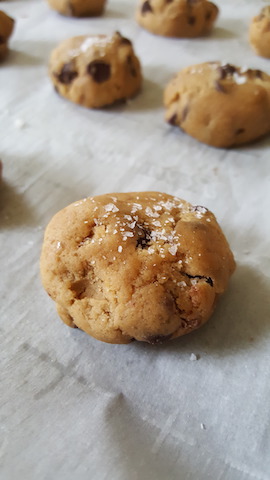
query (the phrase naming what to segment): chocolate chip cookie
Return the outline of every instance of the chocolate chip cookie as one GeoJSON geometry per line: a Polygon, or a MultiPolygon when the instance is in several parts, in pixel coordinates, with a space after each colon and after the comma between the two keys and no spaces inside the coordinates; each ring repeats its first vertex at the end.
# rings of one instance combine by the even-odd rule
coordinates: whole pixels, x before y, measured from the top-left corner
{"type": "Polygon", "coordinates": [[[117,32],[110,36],[103,35],[93,36],[79,36],[64,41],[52,52],[49,67],[50,76],[55,88],[59,94],[74,102],[89,108],[98,108],[110,105],[118,101],[123,101],[136,95],[141,87],[142,79],[140,63],[133,50],[132,42],[117,32]]]}
{"type": "Polygon", "coordinates": [[[193,206],[185,201],[163,193],[153,192],[135,193],[114,193],[84,199],[68,206],[55,215],[46,229],[41,257],[41,274],[44,287],[56,304],[59,315],[66,324],[78,327],[97,339],[110,343],[128,343],[135,340],[156,344],[184,335],[203,325],[212,314],[218,298],[226,290],[230,276],[236,268],[233,255],[221,229],[212,213],[202,206],[193,206]]]}
{"type": "Polygon", "coordinates": [[[165,89],[164,100],[166,111],[165,119],[171,124],[179,126],[182,130],[198,140],[209,145],[217,147],[230,147],[250,142],[255,140],[270,132],[270,76],[259,70],[245,69],[218,62],[210,62],[188,67],[179,72],[170,82],[165,89]]]}
{"type": "Polygon", "coordinates": [[[105,6],[106,0],[48,0],[49,5],[55,10],[59,12],[60,14],[68,16],[81,17],[85,17],[96,16],[101,14],[105,6]]]}
{"type": "Polygon", "coordinates": [[[0,61],[2,60],[6,57],[8,50],[8,41],[13,31],[14,25],[14,20],[2,11],[0,11],[0,61]]]}
{"type": "Polygon", "coordinates": [[[251,23],[249,33],[250,43],[258,55],[263,57],[270,58],[270,5],[263,8],[258,16],[254,17],[251,23]]]}
{"type": "Polygon", "coordinates": [[[136,13],[136,20],[140,25],[154,34],[171,37],[197,37],[209,33],[218,15],[219,9],[215,4],[206,0],[140,0],[136,13]]]}

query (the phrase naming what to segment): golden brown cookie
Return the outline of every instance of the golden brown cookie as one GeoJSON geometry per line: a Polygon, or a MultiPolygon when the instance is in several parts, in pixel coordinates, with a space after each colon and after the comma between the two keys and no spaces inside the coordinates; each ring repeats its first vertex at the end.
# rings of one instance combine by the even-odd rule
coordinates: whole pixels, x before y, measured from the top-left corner
{"type": "Polygon", "coordinates": [[[249,36],[251,46],[253,47],[257,54],[263,57],[270,58],[270,5],[263,8],[258,16],[254,17],[250,25],[249,36]]]}
{"type": "Polygon", "coordinates": [[[208,33],[211,29],[218,15],[218,7],[213,3],[206,0],[140,0],[136,13],[136,20],[140,25],[154,34],[171,37],[197,37],[208,33]]]}
{"type": "Polygon", "coordinates": [[[188,67],[179,72],[169,83],[165,89],[164,100],[166,111],[165,118],[168,123],[179,126],[182,130],[198,140],[209,145],[217,147],[230,147],[250,142],[255,140],[270,132],[270,76],[258,70],[243,69],[227,64],[222,64],[218,62],[210,62],[188,67]]]}
{"type": "Polygon", "coordinates": [[[74,102],[89,108],[98,108],[113,104],[113,103],[131,98],[137,94],[141,87],[142,79],[140,63],[133,50],[132,43],[126,38],[122,37],[120,33],[117,32],[110,36],[101,35],[97,36],[81,36],[72,38],[64,41],[52,52],[49,67],[49,71],[51,79],[58,93],[63,96],[74,102]]]}
{"type": "Polygon", "coordinates": [[[229,278],[235,268],[234,259],[224,235],[213,214],[202,206],[193,206],[185,201],[163,193],[153,192],[135,193],[114,193],[84,199],[68,206],[55,215],[46,229],[41,257],[41,274],[44,287],[56,304],[59,315],[66,324],[78,327],[97,339],[110,343],[128,343],[134,339],[155,344],[184,335],[204,324],[212,314],[218,298],[227,288],[229,278]]]}
{"type": "Polygon", "coordinates": [[[55,10],[59,12],[60,14],[68,16],[81,17],[87,17],[100,15],[103,11],[106,1],[107,0],[48,0],[49,5],[55,10]]]}
{"type": "Polygon", "coordinates": [[[4,59],[8,51],[8,41],[13,31],[14,25],[14,20],[2,11],[0,11],[0,61],[4,59]]]}

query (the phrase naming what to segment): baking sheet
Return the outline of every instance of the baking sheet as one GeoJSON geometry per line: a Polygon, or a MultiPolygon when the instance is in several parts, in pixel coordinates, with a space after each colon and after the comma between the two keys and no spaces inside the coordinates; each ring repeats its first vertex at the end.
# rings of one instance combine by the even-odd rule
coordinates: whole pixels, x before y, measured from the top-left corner
{"type": "Polygon", "coordinates": [[[9,480],[24,478],[31,480],[71,479],[160,480],[270,480],[270,394],[269,211],[270,184],[269,165],[269,137],[250,146],[229,150],[217,150],[199,143],[163,122],[162,90],[173,74],[186,65],[217,59],[270,72],[270,61],[255,56],[248,45],[247,28],[250,19],[267,2],[240,0],[217,1],[221,14],[212,36],[203,39],[177,40],[155,37],[139,28],[133,20],[134,4],[127,0],[110,0],[104,17],[92,19],[67,19],[49,9],[46,2],[35,0],[2,1],[0,7],[16,19],[16,28],[11,41],[12,52],[0,70],[0,155],[4,164],[4,180],[0,191],[1,327],[1,433],[0,464],[1,478],[9,480]],[[159,190],[179,196],[195,204],[205,205],[215,213],[233,249],[238,265],[228,290],[208,324],[199,331],[163,346],[153,346],[135,343],[128,345],[110,345],[99,342],[78,331],[69,329],[58,318],[53,303],[40,286],[38,263],[44,228],[53,214],[66,205],[85,196],[117,191],[133,191],[138,190],[159,190]],[[47,77],[47,59],[52,48],[62,39],[78,34],[111,32],[118,30],[133,40],[135,49],[142,62],[145,79],[143,93],[126,105],[102,111],[90,111],[72,104],[56,95],[47,77]]]}

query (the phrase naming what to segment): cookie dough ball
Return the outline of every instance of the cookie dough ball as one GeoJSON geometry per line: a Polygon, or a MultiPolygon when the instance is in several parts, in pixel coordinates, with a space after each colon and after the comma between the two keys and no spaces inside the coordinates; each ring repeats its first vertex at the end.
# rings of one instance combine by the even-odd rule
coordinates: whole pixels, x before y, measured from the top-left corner
{"type": "Polygon", "coordinates": [[[44,288],[56,303],[59,315],[66,324],[78,327],[97,339],[110,343],[130,343],[133,339],[155,344],[187,334],[205,323],[213,312],[218,298],[227,288],[229,278],[235,268],[234,259],[224,235],[213,214],[202,206],[194,206],[178,198],[158,192],[108,194],[85,199],[70,205],[55,215],[46,229],[41,258],[41,274],[44,288]]]}
{"type": "Polygon", "coordinates": [[[0,61],[4,59],[8,51],[8,41],[13,31],[14,25],[14,20],[2,11],[0,11],[0,61]]]}
{"type": "Polygon", "coordinates": [[[166,111],[165,117],[168,123],[179,126],[182,130],[198,140],[209,145],[217,147],[230,147],[250,142],[255,140],[270,132],[270,76],[258,70],[244,70],[234,66],[217,62],[211,62],[188,67],[179,72],[169,83],[165,89],[164,100],[166,111]]]}
{"type": "Polygon", "coordinates": [[[100,108],[135,96],[141,88],[142,79],[140,63],[133,50],[131,41],[123,37],[117,32],[111,36],[100,35],[98,36],[79,36],[64,41],[52,52],[49,67],[49,71],[51,79],[56,89],[59,94],[74,102],[89,108],[100,108]]]}
{"type": "Polygon", "coordinates": [[[106,0],[48,0],[49,5],[58,12],[63,15],[69,16],[80,17],[85,17],[96,16],[101,14],[105,6],[106,0]]]}
{"type": "Polygon", "coordinates": [[[250,41],[251,46],[253,47],[257,54],[263,57],[270,58],[270,6],[265,6],[261,11],[259,15],[253,18],[250,27],[249,35],[250,41]]]}
{"type": "Polygon", "coordinates": [[[146,29],[155,34],[170,37],[197,37],[208,33],[211,29],[219,11],[217,6],[213,3],[206,0],[140,0],[136,15],[136,19],[139,24],[146,29]]]}

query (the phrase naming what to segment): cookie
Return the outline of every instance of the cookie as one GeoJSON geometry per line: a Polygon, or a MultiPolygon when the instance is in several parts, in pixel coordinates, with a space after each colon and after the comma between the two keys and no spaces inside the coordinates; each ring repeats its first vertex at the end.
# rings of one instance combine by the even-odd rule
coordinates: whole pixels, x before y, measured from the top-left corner
{"type": "Polygon", "coordinates": [[[55,10],[59,12],[60,14],[68,16],[81,17],[87,17],[100,15],[103,11],[106,1],[107,0],[48,0],[49,5],[55,10]]]}
{"type": "Polygon", "coordinates": [[[0,11],[0,61],[4,59],[6,57],[8,50],[8,41],[13,31],[14,25],[14,20],[2,11],[0,11]]]}
{"type": "Polygon", "coordinates": [[[215,4],[206,0],[140,0],[136,13],[136,21],[144,28],[155,34],[170,37],[197,37],[209,33],[218,15],[219,9],[215,4]]]}
{"type": "Polygon", "coordinates": [[[165,117],[168,123],[179,126],[182,130],[198,140],[209,145],[217,147],[230,147],[250,142],[255,140],[270,132],[270,76],[258,70],[244,69],[227,64],[221,64],[217,62],[210,62],[188,67],[179,72],[168,84],[164,93],[164,103],[166,110],[165,117]]]}
{"type": "Polygon", "coordinates": [[[153,192],[135,193],[113,193],[84,199],[68,206],[55,215],[46,229],[41,257],[41,276],[44,287],[56,304],[59,315],[66,324],[77,327],[99,340],[110,343],[130,343],[133,339],[155,344],[184,335],[203,325],[210,317],[218,299],[227,287],[229,279],[235,268],[234,259],[224,235],[213,214],[202,206],[193,206],[185,201],[163,193],[153,192]]]}
{"type": "Polygon", "coordinates": [[[254,17],[250,25],[249,34],[250,43],[253,48],[259,56],[270,58],[270,5],[263,8],[258,16],[254,17]]]}
{"type": "Polygon", "coordinates": [[[122,37],[120,33],[116,32],[111,36],[100,35],[98,36],[79,36],[64,41],[52,52],[50,60],[49,69],[50,77],[58,93],[70,100],[83,106],[91,108],[98,108],[110,105],[118,101],[123,101],[136,95],[141,87],[142,79],[140,63],[133,50],[132,43],[126,38],[122,37]]]}

